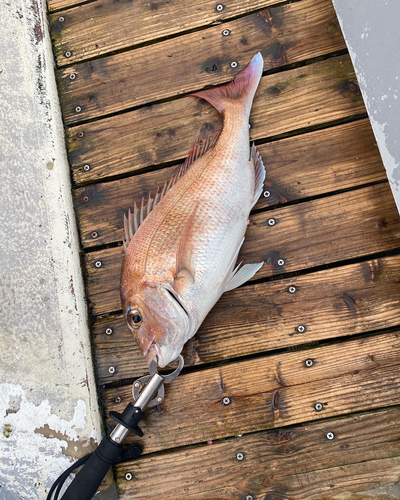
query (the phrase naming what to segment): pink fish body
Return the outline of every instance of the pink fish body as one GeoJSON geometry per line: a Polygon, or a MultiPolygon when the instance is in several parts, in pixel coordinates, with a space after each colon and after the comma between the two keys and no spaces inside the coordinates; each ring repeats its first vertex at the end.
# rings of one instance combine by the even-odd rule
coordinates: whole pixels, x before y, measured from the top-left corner
{"type": "Polygon", "coordinates": [[[263,264],[248,264],[235,269],[236,260],[244,239],[249,213],[261,194],[265,173],[262,161],[255,147],[249,148],[249,118],[252,102],[263,71],[263,59],[259,52],[244,70],[231,83],[193,94],[207,100],[224,115],[223,129],[216,142],[211,138],[204,143],[196,143],[185,163],[166,186],[138,210],[135,204],[135,209],[125,220],[125,229],[127,249],[121,271],[121,301],[127,324],[148,362],[156,356],[159,367],[164,367],[179,356],[185,342],[194,335],[210,310],[224,292],[236,288],[252,277],[263,264]]]}

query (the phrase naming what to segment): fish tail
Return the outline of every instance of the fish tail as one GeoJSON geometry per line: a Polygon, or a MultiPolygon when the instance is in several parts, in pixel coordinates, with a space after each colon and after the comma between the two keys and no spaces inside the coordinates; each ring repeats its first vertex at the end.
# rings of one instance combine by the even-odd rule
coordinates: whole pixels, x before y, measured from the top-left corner
{"type": "Polygon", "coordinates": [[[239,73],[235,76],[234,80],[226,84],[217,87],[194,93],[193,95],[206,100],[211,104],[223,115],[227,108],[232,105],[236,106],[239,105],[243,107],[249,116],[253,99],[263,72],[263,58],[259,51],[252,59],[250,63],[239,73]]]}

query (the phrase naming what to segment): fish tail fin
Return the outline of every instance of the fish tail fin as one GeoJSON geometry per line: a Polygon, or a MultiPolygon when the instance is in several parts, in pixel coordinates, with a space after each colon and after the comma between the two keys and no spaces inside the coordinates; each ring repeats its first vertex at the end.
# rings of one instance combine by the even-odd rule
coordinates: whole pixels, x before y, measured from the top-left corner
{"type": "Polygon", "coordinates": [[[253,99],[263,72],[263,57],[259,51],[252,59],[250,63],[239,73],[235,76],[234,80],[226,84],[213,88],[191,94],[206,100],[216,108],[221,114],[225,113],[227,107],[232,106],[240,106],[245,108],[248,114],[250,114],[253,99]]]}

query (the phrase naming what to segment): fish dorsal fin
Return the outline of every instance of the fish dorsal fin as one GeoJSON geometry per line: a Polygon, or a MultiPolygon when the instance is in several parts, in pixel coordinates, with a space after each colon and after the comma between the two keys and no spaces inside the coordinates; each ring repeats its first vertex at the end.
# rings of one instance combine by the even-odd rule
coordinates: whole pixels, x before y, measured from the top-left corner
{"type": "Polygon", "coordinates": [[[158,204],[166,194],[186,172],[192,164],[209,150],[214,147],[218,139],[220,132],[208,135],[203,139],[198,139],[192,147],[185,161],[175,172],[169,181],[165,181],[162,189],[158,188],[154,197],[149,193],[147,200],[143,197],[139,207],[134,203],[133,211],[129,208],[128,212],[124,214],[124,246],[126,251],[130,241],[143,221],[158,204]]]}
{"type": "Polygon", "coordinates": [[[263,163],[262,158],[254,143],[251,148],[250,158],[250,162],[253,166],[255,174],[255,187],[254,196],[252,204],[252,208],[256,204],[263,190],[263,186],[266,175],[265,167],[263,163]]]}

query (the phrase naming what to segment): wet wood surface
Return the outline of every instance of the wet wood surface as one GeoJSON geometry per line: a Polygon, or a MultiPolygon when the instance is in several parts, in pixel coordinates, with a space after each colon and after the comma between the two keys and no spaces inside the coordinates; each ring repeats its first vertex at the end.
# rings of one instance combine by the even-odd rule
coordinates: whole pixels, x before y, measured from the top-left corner
{"type": "Polygon", "coordinates": [[[221,27],[212,27],[205,31],[190,33],[179,38],[179,43],[174,39],[82,63],[75,64],[58,72],[58,82],[65,123],[71,124],[201,89],[207,85],[215,85],[231,80],[236,73],[247,64],[257,51],[261,51],[264,58],[264,70],[276,68],[346,48],[330,0],[301,0],[303,1],[271,9],[227,23],[223,27],[232,31],[232,36],[227,37],[221,36],[221,27]]]}
{"type": "MultiPolygon", "coordinates": [[[[398,332],[394,332],[305,350],[255,358],[180,375],[166,391],[166,396],[161,408],[149,410],[140,424],[145,436],[141,440],[147,453],[249,433],[267,429],[399,404],[400,400],[400,337],[398,332]],[[225,397],[230,398],[230,405],[222,404],[225,397]],[[314,406],[319,402],[323,408],[318,412],[314,406]],[[307,367],[306,361],[311,359],[312,365],[307,367]]],[[[106,410],[123,410],[131,395],[131,386],[126,386],[107,390],[104,402],[106,410]],[[116,403],[116,398],[121,398],[121,403],[116,403]]],[[[127,440],[138,441],[136,436],[127,440]]]]}
{"type": "MultiPolygon", "coordinates": [[[[367,414],[338,418],[306,425],[279,429],[236,438],[158,456],[144,457],[137,461],[120,464],[115,468],[120,494],[127,498],[153,499],[159,497],[178,500],[187,498],[241,500],[250,494],[253,499],[279,498],[306,500],[332,499],[334,495],[349,492],[353,493],[371,490],[385,484],[397,484],[400,478],[400,451],[398,438],[400,418],[399,409],[395,408],[367,414]],[[125,476],[129,472],[132,476],[132,480],[127,481],[125,476]],[[329,433],[333,433],[333,439],[326,438],[329,433]]],[[[351,498],[366,500],[389,498],[370,495],[351,498]]]]}
{"type": "MultiPolygon", "coordinates": [[[[220,300],[209,314],[196,336],[187,343],[183,353],[186,366],[202,365],[284,348],[301,348],[305,345],[318,347],[320,341],[349,336],[396,326],[400,323],[399,297],[400,255],[359,263],[291,278],[249,286],[224,294],[220,300]],[[304,332],[297,331],[299,326],[304,326],[304,332]]],[[[143,376],[149,371],[140,351],[128,330],[122,313],[110,317],[98,318],[93,325],[93,335],[99,382],[106,383],[143,376]],[[109,374],[109,366],[115,367],[115,374],[109,374]]]]}
{"type": "MultiPolygon", "coordinates": [[[[152,2],[137,0],[133,2],[129,0],[99,0],[62,12],[58,12],[49,17],[55,55],[59,65],[63,65],[94,57],[120,49],[137,46],[146,42],[162,39],[168,36],[202,27],[210,26],[232,18],[276,4],[280,0],[232,0],[218,8],[215,0],[205,0],[201,2],[193,0],[156,1],[152,2]],[[64,57],[67,50],[73,54],[68,58],[64,57]]],[[[231,36],[226,31],[223,36],[231,36]]]]}
{"type": "MultiPolygon", "coordinates": [[[[123,115],[69,128],[67,138],[74,179],[77,184],[99,181],[105,178],[137,171],[167,162],[183,160],[196,139],[221,128],[221,117],[210,105],[194,97],[185,98],[144,108],[123,115]]],[[[292,70],[263,77],[250,116],[250,140],[261,140],[349,118],[364,113],[365,109],[349,57],[345,55],[292,70]]],[[[364,141],[363,145],[369,151],[375,142],[371,133],[367,146],[364,141]]],[[[349,146],[349,140],[342,138],[345,148],[349,146]]],[[[366,132],[360,132],[360,145],[366,132]]],[[[332,141],[336,132],[331,129],[332,141]]]]}
{"type": "Polygon", "coordinates": [[[176,0],[152,3],[106,0],[48,0],[50,30],[58,69],[57,76],[73,185],[73,195],[80,235],[99,392],[106,411],[122,411],[131,399],[132,381],[146,373],[148,367],[126,327],[119,300],[119,274],[124,251],[121,246],[123,213],[170,177],[197,138],[221,129],[222,119],[208,103],[183,94],[230,80],[259,49],[265,58],[264,72],[250,118],[250,139],[256,142],[268,171],[263,194],[255,206],[240,257],[245,262],[266,261],[251,283],[221,296],[196,335],[184,348],[185,370],[167,389],[164,404],[149,411],[143,420],[145,455],[140,460],[116,466],[117,484],[123,498],[260,499],[333,500],[366,491],[400,481],[400,450],[398,445],[400,390],[400,221],[331,0],[302,0],[280,3],[275,0],[231,1],[222,4],[176,0]]]}
{"type": "MultiPolygon", "coordinates": [[[[400,219],[388,183],[385,183],[315,200],[302,204],[297,204],[251,215],[245,241],[239,255],[239,260],[248,263],[265,261],[264,265],[253,279],[259,279],[312,268],[352,258],[366,256],[372,253],[386,251],[400,246],[400,219]]],[[[120,310],[119,292],[119,276],[124,253],[123,246],[88,253],[85,257],[85,264],[90,305],[94,316],[120,310]]]]}

